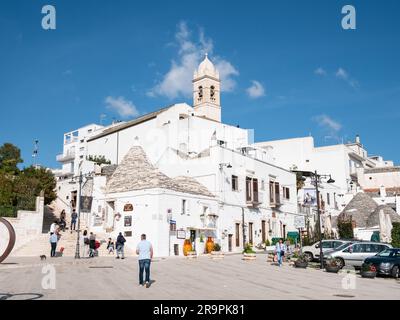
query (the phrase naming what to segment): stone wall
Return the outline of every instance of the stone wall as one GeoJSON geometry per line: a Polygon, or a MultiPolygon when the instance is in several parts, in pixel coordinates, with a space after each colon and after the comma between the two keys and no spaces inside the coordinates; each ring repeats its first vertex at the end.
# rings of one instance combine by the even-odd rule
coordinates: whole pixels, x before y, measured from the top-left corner
{"type": "MultiPolygon", "coordinates": [[[[16,242],[13,251],[14,251],[33,240],[42,233],[43,222],[44,206],[44,197],[37,197],[36,202],[36,211],[29,211],[19,210],[16,218],[5,218],[10,222],[14,228],[16,233],[16,242]]],[[[0,252],[3,252],[8,241],[9,237],[5,227],[1,227],[0,232],[0,252]]]]}

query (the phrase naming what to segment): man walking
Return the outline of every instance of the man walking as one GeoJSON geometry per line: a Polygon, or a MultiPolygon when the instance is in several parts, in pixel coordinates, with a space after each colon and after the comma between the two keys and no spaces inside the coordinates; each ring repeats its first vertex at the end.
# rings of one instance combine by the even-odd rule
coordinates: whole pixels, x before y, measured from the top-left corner
{"type": "Polygon", "coordinates": [[[71,214],[71,232],[72,234],[72,230],[76,230],[76,223],[78,216],[78,214],[76,212],[74,208],[73,211],[71,214]]]}
{"type": "Polygon", "coordinates": [[[143,234],[141,236],[141,240],[137,246],[136,253],[140,256],[138,257],[139,263],[139,285],[142,286],[144,285],[143,278],[143,273],[145,270],[146,274],[145,280],[146,288],[150,288],[150,268],[151,260],[153,257],[153,248],[150,242],[146,240],[146,236],[147,235],[143,234]]]}
{"type": "MultiPolygon", "coordinates": [[[[124,259],[124,244],[126,241],[126,240],[122,234],[122,232],[120,232],[117,238],[116,245],[117,256],[116,259],[119,259],[121,253],[122,257],[120,258],[124,259]]],[[[111,237],[110,240],[111,242],[111,237]]]]}

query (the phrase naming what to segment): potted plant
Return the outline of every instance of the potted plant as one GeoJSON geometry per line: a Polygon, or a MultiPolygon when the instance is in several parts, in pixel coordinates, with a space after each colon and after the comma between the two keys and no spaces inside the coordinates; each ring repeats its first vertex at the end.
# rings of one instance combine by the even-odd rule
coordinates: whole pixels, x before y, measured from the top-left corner
{"type": "Polygon", "coordinates": [[[211,251],[211,258],[214,259],[220,259],[224,258],[224,254],[221,251],[221,246],[217,243],[215,243],[214,246],[213,251],[211,251]]]}
{"type": "Polygon", "coordinates": [[[362,265],[361,272],[361,276],[364,278],[375,278],[377,274],[377,270],[375,266],[371,263],[365,263],[362,265]]]}
{"type": "Polygon", "coordinates": [[[294,266],[297,268],[307,268],[308,264],[308,260],[306,256],[304,254],[300,254],[296,259],[294,262],[294,266]]]}
{"type": "Polygon", "coordinates": [[[327,260],[325,267],[326,272],[334,273],[338,273],[341,268],[341,266],[340,261],[335,258],[331,258],[327,260]]]}
{"type": "Polygon", "coordinates": [[[248,243],[247,245],[246,243],[245,249],[243,251],[243,260],[255,260],[256,258],[256,254],[251,245],[248,243]]]}

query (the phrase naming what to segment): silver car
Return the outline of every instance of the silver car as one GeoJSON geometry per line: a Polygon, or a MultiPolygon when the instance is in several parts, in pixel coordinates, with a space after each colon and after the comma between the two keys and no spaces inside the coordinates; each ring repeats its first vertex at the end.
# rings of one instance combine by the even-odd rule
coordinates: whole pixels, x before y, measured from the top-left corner
{"type": "Polygon", "coordinates": [[[337,259],[342,269],[345,265],[348,266],[352,266],[358,268],[362,266],[363,261],[367,258],[371,257],[382,251],[393,247],[390,245],[385,243],[369,242],[365,242],[357,241],[344,244],[336,249],[334,250],[324,252],[324,260],[333,258],[337,259]]]}

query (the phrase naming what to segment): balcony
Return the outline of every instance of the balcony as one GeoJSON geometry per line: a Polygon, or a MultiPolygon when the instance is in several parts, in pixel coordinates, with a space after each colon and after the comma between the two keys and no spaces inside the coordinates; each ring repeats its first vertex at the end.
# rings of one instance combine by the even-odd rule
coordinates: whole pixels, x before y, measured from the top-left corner
{"type": "Polygon", "coordinates": [[[59,162],[63,163],[73,161],[75,158],[75,151],[68,151],[68,152],[64,154],[60,154],[56,156],[56,160],[59,162]]]}
{"type": "Polygon", "coordinates": [[[261,203],[262,205],[263,199],[263,194],[258,192],[253,192],[252,194],[248,194],[246,197],[246,205],[249,207],[258,207],[261,203]]]}

